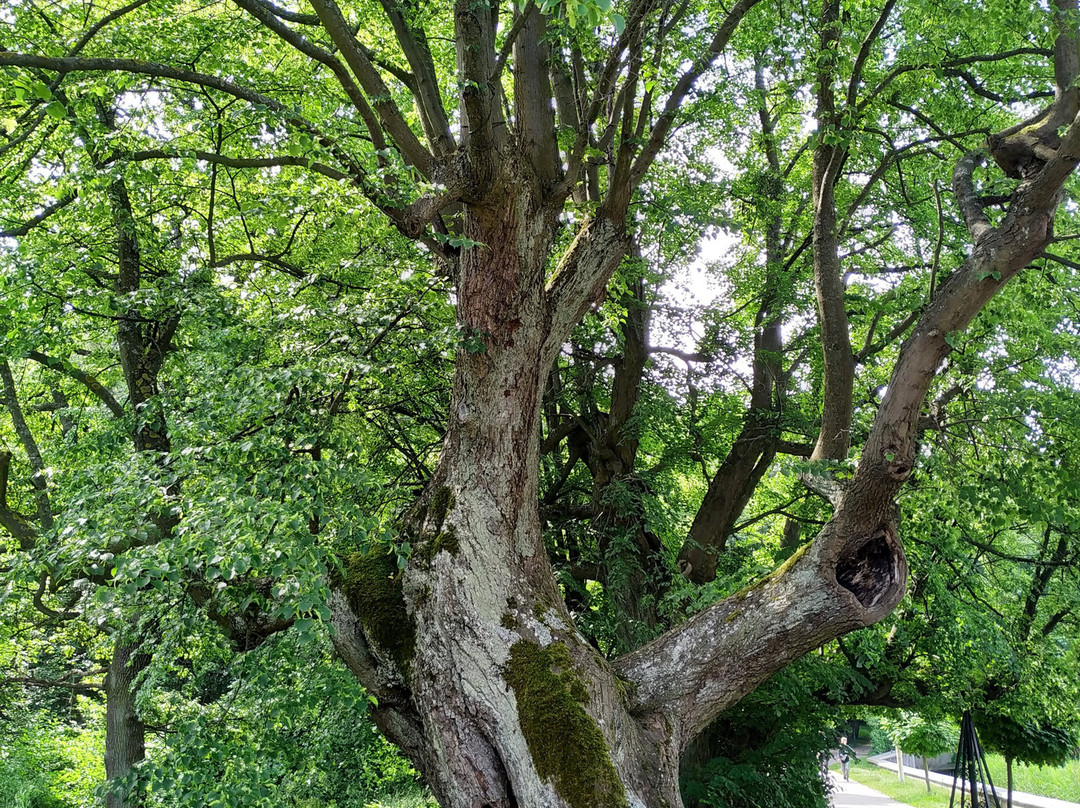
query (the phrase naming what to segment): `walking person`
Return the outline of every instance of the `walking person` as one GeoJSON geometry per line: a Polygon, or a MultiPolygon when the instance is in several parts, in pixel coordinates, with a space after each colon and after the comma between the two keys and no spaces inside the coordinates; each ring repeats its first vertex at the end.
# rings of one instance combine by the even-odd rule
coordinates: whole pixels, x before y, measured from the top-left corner
{"type": "Polygon", "coordinates": [[[848,740],[846,736],[842,736],[839,740],[838,757],[841,764],[842,772],[845,782],[849,781],[849,772],[850,762],[852,758],[857,756],[853,749],[848,744],[848,740]]]}

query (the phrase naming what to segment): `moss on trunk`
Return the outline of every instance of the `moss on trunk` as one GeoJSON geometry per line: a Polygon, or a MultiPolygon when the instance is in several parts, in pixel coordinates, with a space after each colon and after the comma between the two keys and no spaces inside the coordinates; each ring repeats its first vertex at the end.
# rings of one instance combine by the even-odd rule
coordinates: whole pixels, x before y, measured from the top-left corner
{"type": "Polygon", "coordinates": [[[399,668],[402,674],[406,675],[415,651],[415,627],[407,611],[403,596],[401,575],[393,557],[387,554],[368,554],[355,553],[344,560],[345,574],[343,589],[351,608],[360,620],[369,639],[390,657],[399,668]]]}
{"type": "Polygon", "coordinates": [[[569,651],[561,641],[545,647],[523,640],[513,644],[505,675],[516,696],[519,720],[536,769],[540,777],[552,783],[560,796],[571,808],[624,808],[628,805],[625,791],[610,757],[604,735],[582,705],[589,700],[585,685],[575,671],[569,651]]]}

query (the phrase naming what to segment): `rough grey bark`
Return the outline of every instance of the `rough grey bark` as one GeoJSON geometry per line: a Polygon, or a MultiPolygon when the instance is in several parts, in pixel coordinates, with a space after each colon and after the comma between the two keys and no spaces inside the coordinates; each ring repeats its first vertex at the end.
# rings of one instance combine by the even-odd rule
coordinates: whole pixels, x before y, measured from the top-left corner
{"type": "MultiPolygon", "coordinates": [[[[145,727],[138,714],[135,703],[137,678],[149,663],[150,657],[124,641],[117,639],[104,681],[106,700],[105,777],[111,781],[126,775],[136,763],[145,758],[145,727]]],[[[107,808],[133,808],[138,801],[129,801],[114,793],[108,793],[107,808]]]]}

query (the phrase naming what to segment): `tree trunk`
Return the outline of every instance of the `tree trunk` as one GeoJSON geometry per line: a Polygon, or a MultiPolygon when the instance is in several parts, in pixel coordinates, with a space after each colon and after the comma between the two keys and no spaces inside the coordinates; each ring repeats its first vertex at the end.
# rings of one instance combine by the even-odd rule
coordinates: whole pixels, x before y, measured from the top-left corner
{"type": "MultiPolygon", "coordinates": [[[[137,713],[135,703],[135,680],[149,663],[151,657],[140,652],[133,646],[117,640],[104,682],[106,702],[105,770],[107,780],[112,781],[126,775],[134,765],[145,758],[145,727],[137,713]]],[[[139,803],[110,792],[107,797],[107,808],[131,808],[139,803]]]]}
{"type": "MultiPolygon", "coordinates": [[[[469,250],[461,262],[459,322],[483,338],[484,352],[458,354],[449,428],[437,472],[404,522],[414,552],[400,574],[386,558],[354,558],[333,604],[339,649],[350,666],[379,699],[375,720],[413,759],[442,806],[543,807],[679,805],[676,756],[669,746],[671,735],[657,715],[644,723],[630,714],[625,685],[576,630],[551,573],[537,510],[541,395],[556,352],[581,312],[553,310],[541,294],[546,257],[555,234],[555,210],[536,206],[528,189],[520,187],[494,205],[469,212],[467,236],[488,246],[469,250]]],[[[590,259],[615,265],[626,247],[620,229],[600,223],[590,259]]]]}
{"type": "Polygon", "coordinates": [[[1007,779],[1007,808],[1013,808],[1013,770],[1012,766],[1014,758],[1006,756],[1005,759],[1007,779]]]}
{"type": "Polygon", "coordinates": [[[379,704],[373,714],[380,728],[409,755],[444,808],[682,806],[677,779],[682,751],[710,722],[780,668],[840,633],[871,624],[889,612],[903,595],[906,566],[891,522],[890,489],[867,491],[864,508],[827,526],[820,538],[767,578],[706,610],[647,645],[609,663],[577,632],[551,572],[538,515],[541,396],[558,350],[624,254],[623,214],[598,215],[586,225],[550,281],[545,260],[555,237],[558,206],[538,204],[534,183],[507,175],[493,202],[472,205],[465,214],[464,235],[484,245],[463,251],[458,281],[459,327],[483,340],[484,351],[458,354],[448,430],[437,470],[420,499],[402,521],[412,554],[401,571],[391,556],[354,556],[331,601],[337,649],[379,704]]]}

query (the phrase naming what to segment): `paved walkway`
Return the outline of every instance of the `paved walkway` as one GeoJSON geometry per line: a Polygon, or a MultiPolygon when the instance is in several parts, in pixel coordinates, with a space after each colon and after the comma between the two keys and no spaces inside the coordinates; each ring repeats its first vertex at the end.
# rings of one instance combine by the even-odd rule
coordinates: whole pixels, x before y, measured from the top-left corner
{"type": "Polygon", "coordinates": [[[831,804],[837,808],[911,808],[905,804],[897,802],[882,794],[853,780],[845,782],[838,772],[830,772],[833,785],[833,790],[831,796],[831,804]]]}

